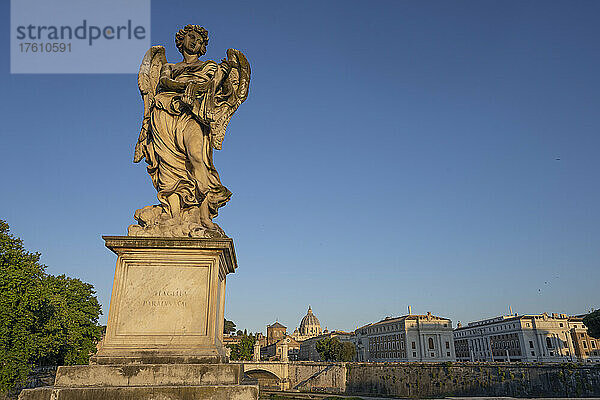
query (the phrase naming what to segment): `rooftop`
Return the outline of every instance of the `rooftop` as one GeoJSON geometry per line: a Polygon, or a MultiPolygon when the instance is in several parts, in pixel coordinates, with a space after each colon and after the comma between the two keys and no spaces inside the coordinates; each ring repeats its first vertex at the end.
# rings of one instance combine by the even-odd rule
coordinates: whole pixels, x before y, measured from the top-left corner
{"type": "Polygon", "coordinates": [[[426,315],[418,314],[412,314],[396,317],[387,317],[377,322],[367,324],[357,329],[362,329],[367,327],[376,326],[382,325],[395,322],[399,322],[407,320],[419,320],[442,321],[446,321],[450,322],[449,318],[445,318],[433,315],[429,311],[426,315]]]}
{"type": "Polygon", "coordinates": [[[503,315],[491,318],[470,322],[465,326],[460,327],[455,330],[462,330],[475,327],[482,326],[510,321],[525,319],[544,319],[542,318],[551,319],[559,319],[563,320],[565,319],[574,320],[578,318],[578,316],[569,317],[565,314],[551,313],[553,314],[542,313],[544,314],[530,314],[520,315],[516,314],[512,315],[503,315]]]}
{"type": "Polygon", "coordinates": [[[277,321],[271,325],[268,325],[268,328],[282,328],[286,329],[286,327],[281,324],[277,321]]]}

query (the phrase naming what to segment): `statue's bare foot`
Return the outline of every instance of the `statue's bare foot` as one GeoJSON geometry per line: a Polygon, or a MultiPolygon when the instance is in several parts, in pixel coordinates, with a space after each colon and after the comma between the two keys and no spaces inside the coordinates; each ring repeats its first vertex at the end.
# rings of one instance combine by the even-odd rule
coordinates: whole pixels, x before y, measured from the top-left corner
{"type": "Polygon", "coordinates": [[[215,230],[216,228],[215,224],[208,218],[201,218],[201,224],[207,229],[211,230],[215,230]]]}
{"type": "Polygon", "coordinates": [[[200,215],[199,214],[200,219],[200,223],[207,229],[211,230],[215,230],[216,229],[215,225],[210,217],[210,213],[208,207],[208,203],[204,200],[200,205],[199,209],[200,215]]]}

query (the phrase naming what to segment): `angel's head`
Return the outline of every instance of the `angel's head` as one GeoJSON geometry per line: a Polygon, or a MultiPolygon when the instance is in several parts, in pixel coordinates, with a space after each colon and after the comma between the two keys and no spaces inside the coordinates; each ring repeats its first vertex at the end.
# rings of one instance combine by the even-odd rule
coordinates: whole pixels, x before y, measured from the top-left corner
{"type": "Polygon", "coordinates": [[[206,48],[209,39],[207,30],[198,25],[186,25],[185,27],[177,32],[175,38],[175,44],[182,55],[184,51],[190,54],[195,54],[204,55],[206,52],[206,48]]]}

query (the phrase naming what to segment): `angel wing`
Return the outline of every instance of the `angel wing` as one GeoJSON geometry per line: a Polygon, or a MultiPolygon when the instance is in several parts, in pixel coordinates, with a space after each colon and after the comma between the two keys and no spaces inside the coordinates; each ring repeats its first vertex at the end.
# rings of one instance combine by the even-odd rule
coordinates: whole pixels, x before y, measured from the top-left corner
{"type": "Polygon", "coordinates": [[[243,53],[235,49],[227,49],[227,55],[228,61],[234,66],[215,95],[214,121],[210,123],[212,147],[217,150],[221,150],[227,126],[236,110],[246,99],[248,94],[251,70],[248,62],[243,53]]]}
{"type": "Polygon", "coordinates": [[[150,114],[153,101],[157,88],[160,77],[160,73],[163,66],[166,62],[165,49],[163,46],[152,46],[146,53],[142,61],[138,75],[138,86],[144,102],[144,112],[141,130],[135,147],[134,156],[134,163],[140,162],[146,156],[145,147],[147,141],[150,122],[150,114]]]}

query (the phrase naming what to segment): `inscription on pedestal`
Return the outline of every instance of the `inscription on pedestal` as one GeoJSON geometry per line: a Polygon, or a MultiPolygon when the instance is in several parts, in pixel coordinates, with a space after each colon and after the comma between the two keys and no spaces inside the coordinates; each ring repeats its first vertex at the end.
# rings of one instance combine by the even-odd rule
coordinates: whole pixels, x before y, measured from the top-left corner
{"type": "Polygon", "coordinates": [[[190,303],[187,301],[188,297],[188,292],[184,290],[177,289],[173,290],[158,290],[153,293],[153,299],[143,300],[142,303],[142,307],[146,306],[149,307],[185,307],[190,303]]]}
{"type": "Polygon", "coordinates": [[[124,276],[119,289],[117,335],[207,335],[208,292],[209,276],[210,271],[208,267],[174,264],[141,265],[133,263],[126,263],[124,270],[124,276]]]}

